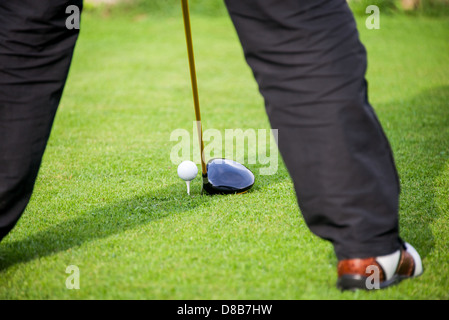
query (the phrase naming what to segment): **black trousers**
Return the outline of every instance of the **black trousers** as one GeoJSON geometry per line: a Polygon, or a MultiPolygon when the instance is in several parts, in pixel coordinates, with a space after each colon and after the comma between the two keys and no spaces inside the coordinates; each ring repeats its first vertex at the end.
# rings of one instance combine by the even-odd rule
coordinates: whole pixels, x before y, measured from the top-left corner
{"type": "MultiPolygon", "coordinates": [[[[399,248],[398,211],[399,183],[389,143],[368,101],[365,77],[366,65],[366,52],[359,40],[355,22],[345,0],[225,0],[243,47],[245,57],[254,74],[266,103],[266,110],[272,126],[279,130],[279,149],[294,183],[299,206],[307,224],[316,235],[333,243],[338,259],[375,256],[391,253],[399,248]]],[[[70,4],[81,5],[81,1],[55,0],[25,1],[3,0],[0,4],[0,175],[0,239],[8,233],[22,214],[29,200],[66,78],[78,32],[64,28],[65,7],[70,4]]]]}
{"type": "Polygon", "coordinates": [[[70,16],[65,12],[68,5],[78,5],[81,10],[82,0],[0,0],[0,7],[0,240],[13,228],[28,204],[38,172],[57,108],[63,91],[78,33],[76,29],[70,30],[66,29],[66,19],[70,16]]]}
{"type": "Polygon", "coordinates": [[[244,50],[245,57],[254,74],[266,103],[266,110],[272,127],[278,129],[279,150],[293,180],[299,206],[307,224],[313,233],[333,243],[338,259],[376,256],[391,253],[400,248],[398,220],[399,181],[389,143],[373,110],[368,101],[365,75],[367,64],[366,50],[360,41],[353,16],[345,0],[225,0],[244,50]]]}

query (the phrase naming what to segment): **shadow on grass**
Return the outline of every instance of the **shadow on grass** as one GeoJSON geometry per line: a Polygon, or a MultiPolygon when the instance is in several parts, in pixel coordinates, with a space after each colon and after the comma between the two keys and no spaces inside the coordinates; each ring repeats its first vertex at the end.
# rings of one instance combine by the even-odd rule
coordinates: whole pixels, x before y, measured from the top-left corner
{"type": "MultiPolygon", "coordinates": [[[[195,196],[190,198],[179,194],[179,185],[174,185],[165,189],[160,189],[154,194],[145,194],[101,207],[81,214],[75,218],[67,220],[31,235],[28,238],[8,243],[4,242],[0,244],[0,271],[19,263],[23,263],[73,248],[93,240],[104,238],[151,223],[158,220],[192,210],[199,206],[224,196],[195,196]]],[[[286,179],[285,171],[279,175],[261,177],[250,193],[262,191],[268,185],[277,183],[286,179]]]]}
{"type": "Polygon", "coordinates": [[[8,243],[2,243],[0,250],[0,270],[4,270],[15,264],[29,261],[41,257],[46,256],[72,248],[95,239],[104,238],[165,218],[171,215],[179,214],[193,209],[206,201],[195,197],[191,198],[179,196],[179,190],[175,185],[166,189],[158,190],[156,194],[145,194],[105,206],[82,214],[75,218],[62,222],[44,230],[31,235],[25,239],[8,243]]]}
{"type": "Polygon", "coordinates": [[[406,101],[396,101],[388,104],[384,109],[388,110],[391,106],[395,115],[385,115],[391,129],[386,128],[392,145],[401,181],[400,218],[400,227],[401,237],[406,241],[411,243],[420,253],[423,258],[427,256],[434,246],[435,240],[432,232],[433,222],[442,214],[436,200],[435,181],[442,173],[449,158],[449,104],[449,86],[442,86],[425,91],[406,101]],[[396,110],[400,105],[400,113],[396,110]]]}

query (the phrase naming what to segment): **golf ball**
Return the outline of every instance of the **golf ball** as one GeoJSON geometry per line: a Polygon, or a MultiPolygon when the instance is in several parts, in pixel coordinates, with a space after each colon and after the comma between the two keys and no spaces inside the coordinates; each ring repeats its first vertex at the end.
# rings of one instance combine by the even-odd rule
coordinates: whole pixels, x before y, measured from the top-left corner
{"type": "Polygon", "coordinates": [[[183,162],[179,164],[177,171],[179,177],[184,180],[186,181],[190,181],[194,179],[197,175],[198,173],[198,169],[195,163],[191,161],[183,161],[183,162]]]}

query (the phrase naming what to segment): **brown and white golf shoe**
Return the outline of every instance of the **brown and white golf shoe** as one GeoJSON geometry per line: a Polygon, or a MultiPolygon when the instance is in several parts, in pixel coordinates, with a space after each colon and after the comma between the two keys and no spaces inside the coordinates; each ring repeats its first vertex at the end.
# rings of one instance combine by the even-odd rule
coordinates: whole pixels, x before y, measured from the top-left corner
{"type": "Polygon", "coordinates": [[[400,282],[401,280],[418,276],[423,273],[422,261],[417,251],[409,243],[404,243],[403,248],[391,254],[383,256],[361,259],[349,259],[339,261],[337,268],[338,274],[337,288],[343,291],[348,290],[353,291],[359,289],[371,290],[372,289],[382,289],[400,282]]]}

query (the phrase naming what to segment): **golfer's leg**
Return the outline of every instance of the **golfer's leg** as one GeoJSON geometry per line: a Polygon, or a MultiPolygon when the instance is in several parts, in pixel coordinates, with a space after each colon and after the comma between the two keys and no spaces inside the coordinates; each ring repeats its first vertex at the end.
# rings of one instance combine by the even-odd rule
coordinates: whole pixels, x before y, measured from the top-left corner
{"type": "Polygon", "coordinates": [[[67,5],[77,5],[81,10],[82,0],[0,0],[0,7],[0,240],[13,228],[28,204],[38,172],[57,108],[62,94],[78,33],[78,30],[68,30],[65,25],[67,17],[66,11],[67,5]]]}
{"type": "Polygon", "coordinates": [[[367,99],[367,89],[365,80],[366,62],[366,52],[359,40],[355,22],[345,0],[318,0],[312,1],[290,0],[225,0],[243,47],[246,59],[252,69],[266,103],[266,110],[273,128],[279,129],[279,149],[294,183],[299,205],[305,220],[312,232],[333,242],[338,259],[360,258],[389,254],[401,247],[398,232],[398,209],[399,183],[389,144],[367,99]]]}

